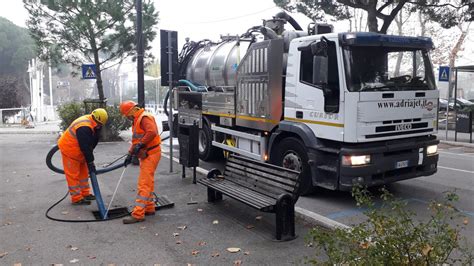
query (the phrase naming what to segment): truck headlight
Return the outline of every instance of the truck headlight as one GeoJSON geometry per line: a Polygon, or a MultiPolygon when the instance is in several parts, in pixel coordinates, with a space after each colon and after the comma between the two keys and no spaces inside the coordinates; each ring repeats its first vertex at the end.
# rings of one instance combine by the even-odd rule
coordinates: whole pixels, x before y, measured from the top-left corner
{"type": "Polygon", "coordinates": [[[360,155],[354,156],[348,155],[344,155],[342,158],[342,163],[343,165],[354,166],[359,166],[369,164],[371,161],[370,155],[360,155]]]}
{"type": "Polygon", "coordinates": [[[427,150],[427,155],[433,155],[437,154],[437,152],[438,146],[436,145],[430,145],[429,147],[428,145],[426,152],[427,150]]]}

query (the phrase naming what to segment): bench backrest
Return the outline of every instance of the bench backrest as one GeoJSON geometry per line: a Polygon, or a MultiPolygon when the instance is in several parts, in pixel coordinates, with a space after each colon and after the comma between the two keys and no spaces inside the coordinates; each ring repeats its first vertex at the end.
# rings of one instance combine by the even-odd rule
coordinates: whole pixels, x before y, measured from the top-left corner
{"type": "Polygon", "coordinates": [[[299,172],[270,164],[261,162],[240,156],[236,155],[231,155],[228,159],[225,168],[224,175],[227,181],[228,180],[273,198],[277,198],[281,193],[289,193],[293,198],[295,203],[297,200],[299,195],[297,194],[299,183],[299,172]]]}

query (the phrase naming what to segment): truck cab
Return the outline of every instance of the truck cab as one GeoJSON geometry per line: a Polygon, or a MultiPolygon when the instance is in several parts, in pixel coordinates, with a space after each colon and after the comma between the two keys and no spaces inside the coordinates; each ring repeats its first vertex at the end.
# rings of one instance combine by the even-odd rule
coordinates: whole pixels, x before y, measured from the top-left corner
{"type": "MultiPolygon", "coordinates": [[[[333,189],[349,189],[355,182],[370,185],[382,184],[423,175],[430,175],[436,172],[437,156],[436,147],[437,141],[433,135],[436,133],[437,109],[439,94],[436,89],[429,52],[434,47],[430,38],[418,37],[393,36],[374,33],[332,33],[293,39],[290,45],[285,80],[284,105],[284,117],[279,130],[284,134],[295,131],[308,151],[308,159],[312,174],[312,184],[333,189]]],[[[277,163],[291,165],[303,171],[304,164],[297,162],[299,155],[289,153],[285,156],[277,153],[277,163]]]]}

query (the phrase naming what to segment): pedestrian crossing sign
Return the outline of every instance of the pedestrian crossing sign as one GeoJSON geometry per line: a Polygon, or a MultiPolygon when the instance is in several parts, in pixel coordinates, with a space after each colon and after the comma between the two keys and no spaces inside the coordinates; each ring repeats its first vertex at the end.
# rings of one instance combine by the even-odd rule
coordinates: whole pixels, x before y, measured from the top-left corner
{"type": "Polygon", "coordinates": [[[439,69],[439,81],[442,81],[449,82],[450,68],[449,66],[440,66],[439,69]]]}
{"type": "Polygon", "coordinates": [[[96,79],[96,65],[94,64],[83,64],[82,67],[82,78],[85,79],[96,79]]]}

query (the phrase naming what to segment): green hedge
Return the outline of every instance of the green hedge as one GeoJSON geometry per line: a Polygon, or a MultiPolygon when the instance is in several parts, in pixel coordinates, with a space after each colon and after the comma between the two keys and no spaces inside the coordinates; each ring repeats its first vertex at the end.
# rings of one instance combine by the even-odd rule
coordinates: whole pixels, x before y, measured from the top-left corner
{"type": "MultiPolygon", "coordinates": [[[[118,107],[114,106],[108,106],[104,109],[106,109],[109,117],[105,129],[102,130],[101,139],[103,141],[107,141],[120,140],[119,135],[121,131],[129,129],[131,126],[131,122],[120,114],[118,107]]],[[[66,130],[68,127],[74,120],[83,115],[86,114],[84,104],[82,103],[71,102],[59,106],[57,110],[61,120],[60,127],[62,130],[66,130]]]]}

